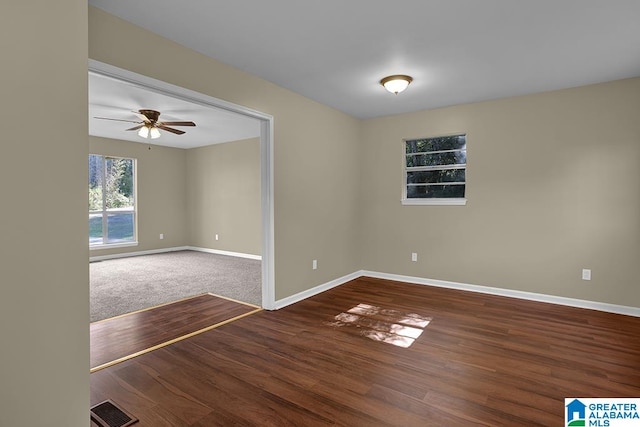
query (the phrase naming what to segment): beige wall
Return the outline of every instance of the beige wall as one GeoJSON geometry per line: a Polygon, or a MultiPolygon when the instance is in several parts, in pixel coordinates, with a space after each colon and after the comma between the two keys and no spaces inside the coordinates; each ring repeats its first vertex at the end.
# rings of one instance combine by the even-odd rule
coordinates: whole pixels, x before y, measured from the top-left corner
{"type": "Polygon", "coordinates": [[[0,426],[87,426],[89,401],[88,276],[88,232],[86,224],[86,193],[88,142],[87,111],[87,1],[67,0],[54,2],[35,1],[4,4],[0,16],[0,49],[2,56],[0,87],[0,114],[4,123],[0,140],[0,194],[2,198],[0,223],[0,426]]]}
{"type": "Polygon", "coordinates": [[[358,270],[360,266],[357,236],[359,212],[356,196],[358,192],[360,122],[344,114],[185,48],[90,6],[89,17],[89,58],[96,60],[266,113],[274,116],[275,261],[276,298],[281,299],[358,270]],[[319,269],[314,271],[310,268],[312,259],[318,259],[319,269]],[[147,50],[153,45],[153,55],[139,55],[147,50]]]}
{"type": "Polygon", "coordinates": [[[138,231],[138,246],[113,249],[95,249],[90,251],[91,257],[115,254],[184,246],[188,244],[187,226],[186,167],[186,150],[104,138],[90,137],[90,153],[95,154],[135,158],[136,160],[138,231]],[[164,239],[160,240],[159,235],[164,233],[164,239]]]}
{"type": "Polygon", "coordinates": [[[187,150],[187,201],[189,245],[199,247],[257,255],[261,254],[262,235],[261,222],[260,139],[254,138],[187,150]],[[220,240],[214,240],[217,233],[220,240]]]}
{"type": "Polygon", "coordinates": [[[138,246],[106,249],[94,249],[90,251],[91,257],[186,246],[193,246],[259,255],[261,251],[260,172],[260,145],[259,138],[187,150],[91,136],[89,140],[89,153],[134,158],[137,162],[138,246]],[[220,240],[215,241],[215,233],[219,234],[220,240]],[[158,239],[162,232],[164,240],[158,239]]]}
{"type": "Polygon", "coordinates": [[[640,78],[571,89],[365,121],[362,163],[362,266],[369,270],[527,291],[631,306],[640,307],[640,288],[636,274],[640,251],[640,78]],[[400,205],[402,174],[402,139],[453,133],[466,132],[468,136],[467,206],[404,206],[400,205]],[[592,268],[593,281],[581,281],[581,268],[592,268]],[[419,253],[419,262],[410,262],[411,251],[419,253]]]}

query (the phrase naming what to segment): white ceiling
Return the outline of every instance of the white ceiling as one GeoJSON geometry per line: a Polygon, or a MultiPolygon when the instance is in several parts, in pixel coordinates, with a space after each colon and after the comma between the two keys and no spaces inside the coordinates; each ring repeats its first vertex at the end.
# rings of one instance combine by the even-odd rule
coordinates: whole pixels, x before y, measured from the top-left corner
{"type": "Polygon", "coordinates": [[[335,0],[313,1],[287,0],[237,0],[224,2],[203,0],[89,0],[90,4],[195,50],[359,118],[367,118],[590,84],[640,75],[640,0],[335,0]],[[415,80],[405,92],[398,95],[388,94],[377,82],[389,74],[410,74],[415,80]]]}
{"type": "Polygon", "coordinates": [[[260,124],[259,120],[224,110],[192,103],[152,91],[102,75],[89,73],[89,135],[185,149],[257,137],[260,137],[260,124]],[[193,121],[197,127],[173,127],[187,132],[181,136],[160,130],[162,137],[155,139],[143,139],[134,131],[125,131],[137,124],[111,120],[95,119],[99,117],[136,121],[142,121],[134,112],[140,109],[153,109],[161,112],[159,121],[193,121]]]}

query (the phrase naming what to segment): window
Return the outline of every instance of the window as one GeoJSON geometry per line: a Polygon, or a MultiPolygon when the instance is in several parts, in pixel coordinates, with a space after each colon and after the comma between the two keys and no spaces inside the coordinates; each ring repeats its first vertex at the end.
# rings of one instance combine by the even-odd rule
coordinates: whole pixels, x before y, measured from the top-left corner
{"type": "Polygon", "coordinates": [[[461,134],[428,138],[405,140],[404,167],[404,178],[402,203],[409,205],[429,204],[460,205],[466,203],[465,195],[466,177],[466,134],[461,134]]]}
{"type": "Polygon", "coordinates": [[[89,155],[89,243],[92,248],[108,245],[136,244],[135,175],[135,159],[110,157],[98,155],[89,155]]]}

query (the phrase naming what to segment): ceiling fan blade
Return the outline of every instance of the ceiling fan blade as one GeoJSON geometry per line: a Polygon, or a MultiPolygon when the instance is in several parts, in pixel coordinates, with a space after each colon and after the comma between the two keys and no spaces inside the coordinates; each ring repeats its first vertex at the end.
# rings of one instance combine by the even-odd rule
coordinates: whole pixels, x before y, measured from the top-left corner
{"type": "Polygon", "coordinates": [[[160,125],[179,126],[196,126],[196,124],[194,122],[190,121],[162,121],[164,122],[159,122],[160,125]]]}
{"type": "Polygon", "coordinates": [[[128,129],[125,130],[127,131],[133,131],[138,130],[145,126],[146,125],[142,124],[128,129]]]}
{"type": "Polygon", "coordinates": [[[156,127],[175,134],[180,135],[184,134],[185,132],[181,130],[171,128],[160,124],[161,125],[157,125],[156,127]]]}
{"type": "Polygon", "coordinates": [[[125,122],[134,123],[138,124],[142,122],[138,121],[134,121],[130,120],[118,119],[103,117],[93,117],[96,119],[107,120],[116,121],[120,121],[125,122]]]}

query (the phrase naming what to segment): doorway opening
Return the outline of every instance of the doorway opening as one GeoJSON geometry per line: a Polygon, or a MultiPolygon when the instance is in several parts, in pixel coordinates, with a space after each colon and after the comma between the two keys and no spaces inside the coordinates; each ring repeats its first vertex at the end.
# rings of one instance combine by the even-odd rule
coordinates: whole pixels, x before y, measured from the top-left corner
{"type": "Polygon", "coordinates": [[[240,119],[250,119],[256,122],[259,129],[260,200],[261,224],[260,230],[261,238],[260,246],[261,254],[261,306],[266,309],[273,309],[275,305],[274,260],[273,179],[273,116],[242,106],[225,101],[197,92],[96,61],[89,60],[89,74],[117,81],[133,88],[141,89],[156,94],[166,96],[201,107],[219,109],[240,119]]]}

